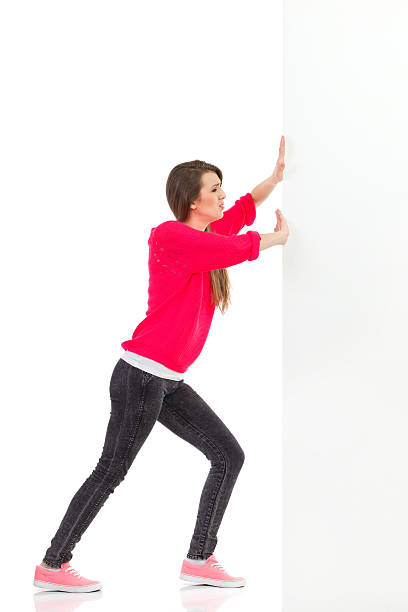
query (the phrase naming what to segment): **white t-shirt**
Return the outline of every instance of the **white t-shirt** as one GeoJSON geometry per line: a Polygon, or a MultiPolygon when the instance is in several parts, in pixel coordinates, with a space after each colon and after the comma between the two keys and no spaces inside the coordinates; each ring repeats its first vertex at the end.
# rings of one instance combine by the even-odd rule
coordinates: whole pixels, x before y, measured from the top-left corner
{"type": "Polygon", "coordinates": [[[160,377],[175,380],[182,380],[184,376],[184,373],[180,373],[170,369],[158,362],[149,358],[137,354],[132,351],[124,351],[120,357],[121,358],[128,363],[145,371],[160,377]]]}

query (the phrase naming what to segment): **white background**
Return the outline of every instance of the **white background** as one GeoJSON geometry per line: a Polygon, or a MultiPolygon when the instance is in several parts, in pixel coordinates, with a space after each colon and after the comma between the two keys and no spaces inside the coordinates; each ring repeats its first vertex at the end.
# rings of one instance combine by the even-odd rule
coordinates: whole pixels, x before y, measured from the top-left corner
{"type": "MultiPolygon", "coordinates": [[[[3,413],[2,428],[2,522],[3,604],[9,609],[45,609],[46,599],[34,596],[33,576],[75,492],[92,471],[100,455],[110,412],[109,379],[122,350],[120,343],[129,338],[147,310],[147,242],[151,227],[173,217],[165,197],[165,183],[172,166],[198,157],[222,168],[227,208],[273,172],[282,130],[283,7],[280,2],[168,2],[12,1],[1,4],[1,169],[3,293],[2,334],[3,413]]],[[[226,315],[216,312],[207,343],[185,378],[228,425],[247,455],[218,534],[217,557],[231,574],[245,576],[249,585],[243,589],[192,588],[177,578],[192,535],[202,487],[210,466],[205,456],[157,423],[123,482],[108,499],[73,551],[72,565],[84,575],[105,583],[97,605],[100,609],[127,608],[179,610],[201,605],[204,610],[224,602],[224,609],[242,610],[280,607],[281,571],[281,246],[262,251],[258,259],[229,269],[233,303],[226,315]]],[[[283,189],[281,183],[259,209],[252,228],[262,233],[273,232],[283,189]]],[[[291,158],[286,164],[290,178],[291,158]]]]}
{"type": "Polygon", "coordinates": [[[283,251],[283,451],[284,512],[283,517],[283,607],[285,611],[334,610],[351,612],[403,610],[408,605],[408,473],[407,434],[408,430],[407,355],[408,260],[407,233],[408,47],[407,43],[408,5],[402,1],[316,1],[286,0],[284,18],[284,120],[291,180],[284,182],[283,206],[292,221],[290,241],[283,251]]]}

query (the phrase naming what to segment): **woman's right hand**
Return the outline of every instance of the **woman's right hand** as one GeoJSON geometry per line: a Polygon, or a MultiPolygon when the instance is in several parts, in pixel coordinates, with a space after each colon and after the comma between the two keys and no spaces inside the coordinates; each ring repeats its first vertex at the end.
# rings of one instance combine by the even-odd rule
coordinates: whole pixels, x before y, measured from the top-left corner
{"type": "Polygon", "coordinates": [[[275,227],[274,232],[279,232],[281,235],[282,239],[281,243],[283,246],[286,242],[288,238],[289,234],[289,230],[288,225],[286,219],[280,210],[281,209],[276,209],[277,222],[275,227]]]}

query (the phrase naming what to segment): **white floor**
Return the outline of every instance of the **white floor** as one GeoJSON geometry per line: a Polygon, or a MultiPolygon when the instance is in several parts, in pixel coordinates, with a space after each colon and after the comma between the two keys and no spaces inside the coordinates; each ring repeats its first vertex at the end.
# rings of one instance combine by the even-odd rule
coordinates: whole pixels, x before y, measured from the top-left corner
{"type": "MultiPolygon", "coordinates": [[[[124,585],[118,576],[99,576],[104,585],[101,591],[92,593],[74,594],[39,590],[33,586],[31,594],[36,612],[70,612],[81,605],[92,604],[92,610],[104,611],[121,610],[142,610],[146,612],[154,611],[177,612],[184,610],[191,612],[213,612],[219,609],[245,612],[259,610],[281,610],[280,595],[280,584],[259,584],[255,577],[246,576],[247,586],[240,588],[221,588],[188,584],[175,577],[162,577],[160,581],[147,572],[143,582],[137,583],[129,572],[129,582],[124,585]]],[[[28,588],[23,594],[16,588],[13,608],[30,610],[28,588]]]]}

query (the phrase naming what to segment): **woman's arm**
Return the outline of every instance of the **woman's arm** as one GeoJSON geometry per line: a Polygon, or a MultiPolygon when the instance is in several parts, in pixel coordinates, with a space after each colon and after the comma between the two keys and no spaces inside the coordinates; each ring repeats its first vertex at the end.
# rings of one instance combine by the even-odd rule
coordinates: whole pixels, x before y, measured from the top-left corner
{"type": "Polygon", "coordinates": [[[260,234],[261,238],[259,250],[260,251],[276,245],[284,245],[286,241],[283,236],[281,231],[276,233],[272,233],[260,234]]]}
{"type": "Polygon", "coordinates": [[[234,205],[228,209],[223,213],[223,217],[210,223],[210,230],[218,234],[230,235],[237,234],[243,227],[252,225],[256,216],[256,212],[253,199],[250,193],[248,193],[236,200],[234,205]]]}
{"type": "Polygon", "coordinates": [[[225,268],[247,261],[252,261],[259,257],[260,234],[256,231],[250,230],[243,234],[228,236],[195,229],[175,220],[169,220],[154,228],[154,235],[153,240],[158,257],[156,258],[161,266],[163,259],[177,274],[177,271],[193,273],[225,268]]]}

